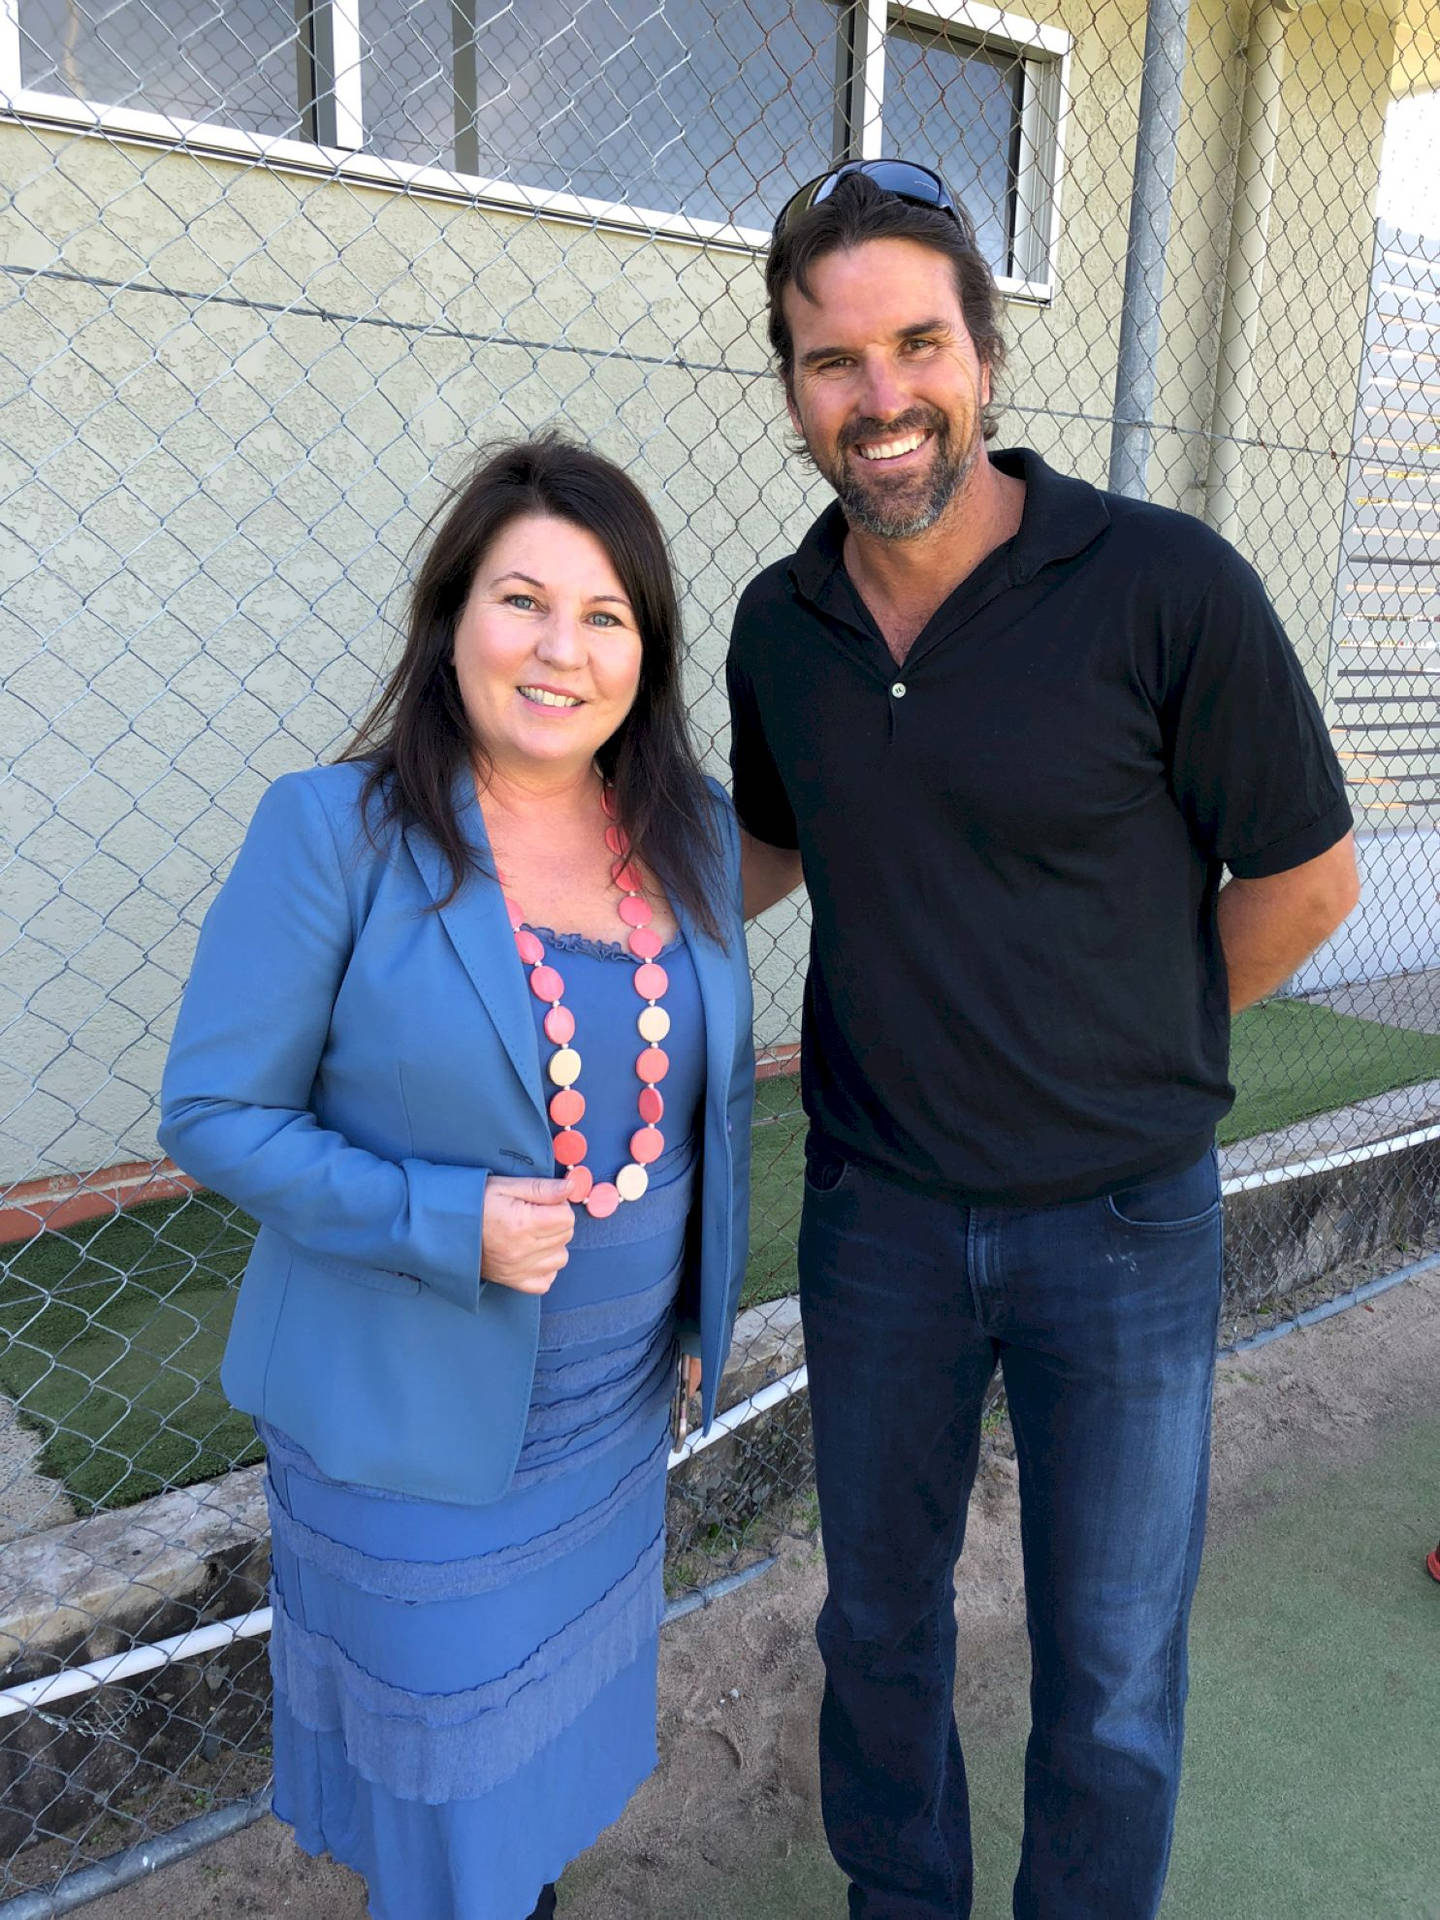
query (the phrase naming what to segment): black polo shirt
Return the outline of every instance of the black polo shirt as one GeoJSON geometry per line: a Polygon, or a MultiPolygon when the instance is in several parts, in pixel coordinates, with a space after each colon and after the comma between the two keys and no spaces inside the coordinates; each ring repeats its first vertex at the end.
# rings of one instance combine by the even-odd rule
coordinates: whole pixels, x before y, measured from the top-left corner
{"type": "Polygon", "coordinates": [[[1324,853],[1352,824],[1340,772],[1313,695],[1254,571],[1222,538],[1189,516],[1101,492],[1021,450],[992,457],[1028,487],[1021,527],[941,605],[898,668],[842,565],[843,514],[832,506],[792,558],[762,571],[739,601],[729,662],[735,804],[744,827],[763,842],[800,849],[814,917],[802,1045],[803,1098],[813,1125],[842,1152],[904,1182],[978,1204],[1043,1205],[1100,1194],[1199,1158],[1229,1104],[1227,982],[1214,909],[1223,866],[1244,877],[1270,876],[1324,853]]]}

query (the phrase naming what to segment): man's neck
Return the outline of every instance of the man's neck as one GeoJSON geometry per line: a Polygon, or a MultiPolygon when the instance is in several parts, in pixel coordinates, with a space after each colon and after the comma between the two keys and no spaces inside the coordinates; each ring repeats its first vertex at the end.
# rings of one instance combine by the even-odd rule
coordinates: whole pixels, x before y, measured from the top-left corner
{"type": "Polygon", "coordinates": [[[1025,498],[1024,482],[1000,471],[982,452],[968,480],[937,523],[924,534],[905,540],[883,538],[849,527],[842,555],[847,573],[877,623],[895,660],[903,661],[911,644],[941,605],[990,553],[1015,535],[1020,526],[1025,498]]]}

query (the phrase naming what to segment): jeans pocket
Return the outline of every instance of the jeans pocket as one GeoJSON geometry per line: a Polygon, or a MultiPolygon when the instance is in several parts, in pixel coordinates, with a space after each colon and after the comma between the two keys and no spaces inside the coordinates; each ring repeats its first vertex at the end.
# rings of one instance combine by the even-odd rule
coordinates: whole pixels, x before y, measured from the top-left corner
{"type": "Polygon", "coordinates": [[[1188,1231],[1210,1225],[1220,1212],[1221,1202],[1217,1156],[1212,1148],[1192,1166],[1180,1172],[1149,1177],[1106,1196],[1106,1207],[1113,1217],[1126,1226],[1157,1233],[1188,1231]]]}
{"type": "Polygon", "coordinates": [[[850,1164],[832,1147],[816,1140],[812,1133],[806,1140],[804,1159],[804,1185],[809,1192],[818,1196],[834,1193],[842,1184],[850,1170],[850,1164]]]}

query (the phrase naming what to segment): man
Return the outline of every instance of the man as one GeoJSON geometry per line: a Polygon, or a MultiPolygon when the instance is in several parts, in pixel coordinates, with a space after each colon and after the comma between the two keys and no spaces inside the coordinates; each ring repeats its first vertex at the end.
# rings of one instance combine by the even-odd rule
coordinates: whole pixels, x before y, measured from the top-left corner
{"type": "Polygon", "coordinates": [[[1255,575],[1220,538],[1187,516],[1099,492],[1023,451],[986,455],[993,380],[1003,360],[995,290],[967,219],[927,168],[858,162],[802,189],[778,220],[768,266],[769,322],[793,425],[838,497],[792,557],[752,581],[738,605],[730,662],[735,803],[748,837],[747,909],[762,910],[805,878],[814,915],[801,1064],[809,1121],[800,1272],[829,1591],[817,1631],[827,1673],[819,1736],[826,1831],[864,1920],[968,1915],[972,1875],[965,1773],[953,1716],[954,1585],[987,1382],[1002,1367],[1018,1455],[1033,1682],[1016,1920],[1150,1920],[1164,1884],[1180,1765],[1186,1630],[1204,1523],[1221,1255],[1214,1125],[1227,1108],[1228,1015],[1282,983],[1355,905],[1357,882],[1344,788],[1316,706],[1255,575]]]}

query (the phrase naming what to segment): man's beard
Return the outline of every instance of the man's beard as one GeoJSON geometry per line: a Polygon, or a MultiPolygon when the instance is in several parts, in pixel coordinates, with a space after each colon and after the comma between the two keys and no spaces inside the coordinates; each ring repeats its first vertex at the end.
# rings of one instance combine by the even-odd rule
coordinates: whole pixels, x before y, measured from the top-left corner
{"type": "Polygon", "coordinates": [[[815,462],[834,489],[849,523],[859,531],[879,538],[899,540],[914,538],[933,528],[966,483],[979,455],[981,443],[977,433],[962,451],[955,448],[947,421],[942,414],[913,410],[890,423],[863,418],[852,422],[843,430],[833,462],[815,462]],[[933,437],[933,456],[927,471],[888,479],[882,466],[871,474],[857,455],[854,462],[844,456],[860,442],[899,438],[910,432],[929,430],[933,437]]]}

